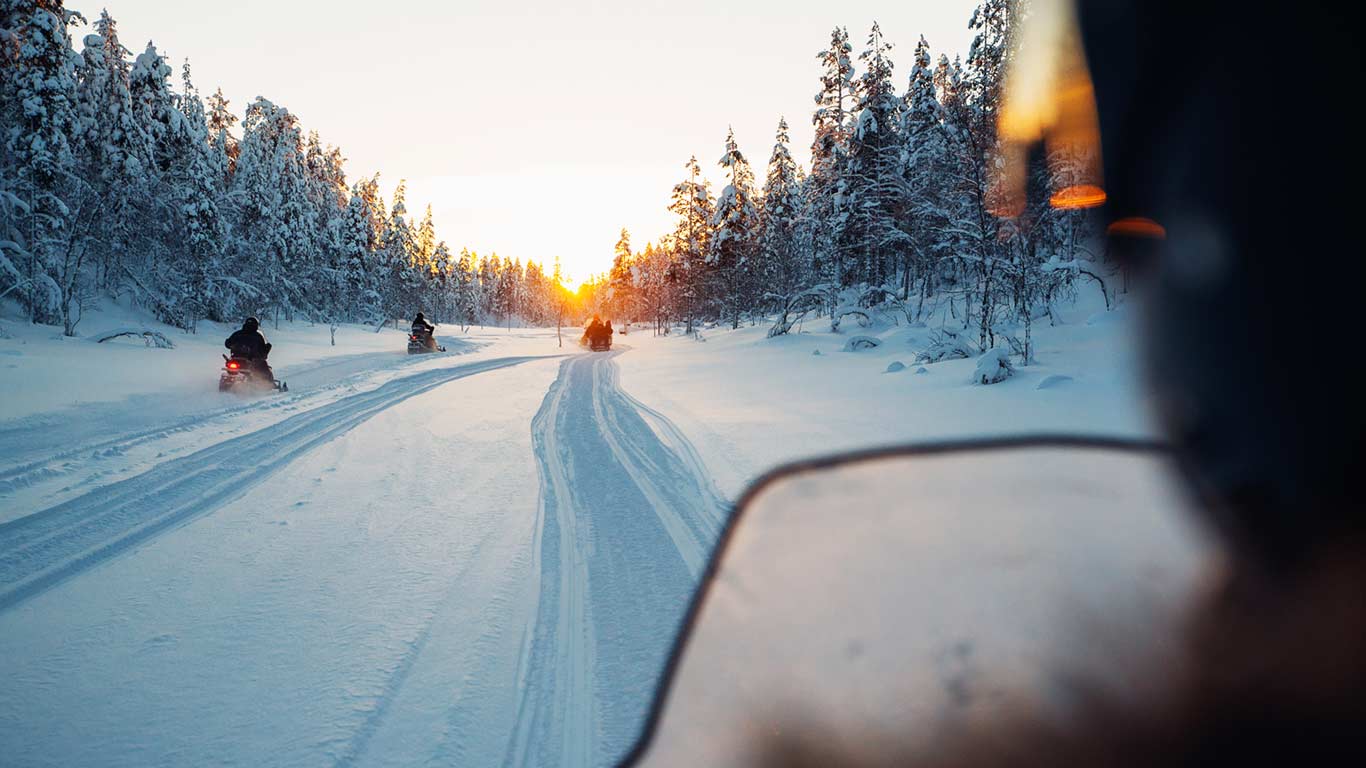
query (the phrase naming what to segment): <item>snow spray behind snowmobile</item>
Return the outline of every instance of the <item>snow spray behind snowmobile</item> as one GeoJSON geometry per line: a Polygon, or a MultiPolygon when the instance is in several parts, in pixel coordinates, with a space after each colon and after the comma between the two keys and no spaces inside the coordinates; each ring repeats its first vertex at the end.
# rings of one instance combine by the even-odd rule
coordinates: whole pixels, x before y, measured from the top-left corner
{"type": "Polygon", "coordinates": [[[427,332],[414,330],[409,333],[407,349],[408,354],[422,354],[440,352],[445,352],[446,348],[436,344],[433,332],[427,332]]]}
{"type": "Polygon", "coordinates": [[[224,364],[219,383],[219,392],[249,393],[274,391],[287,392],[288,387],[286,382],[272,378],[252,360],[244,357],[223,355],[224,364]]]}

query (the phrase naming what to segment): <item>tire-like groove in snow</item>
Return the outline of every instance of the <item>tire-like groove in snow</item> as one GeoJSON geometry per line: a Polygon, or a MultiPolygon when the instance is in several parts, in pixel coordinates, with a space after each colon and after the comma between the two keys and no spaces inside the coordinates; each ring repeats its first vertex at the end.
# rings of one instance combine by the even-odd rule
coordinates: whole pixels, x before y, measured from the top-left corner
{"type": "Polygon", "coordinates": [[[213,421],[254,413],[277,411],[287,413],[309,406],[318,394],[349,385],[359,376],[386,368],[397,370],[417,362],[413,357],[398,358],[384,353],[369,353],[332,358],[310,365],[290,367],[281,376],[296,383],[293,392],[218,406],[223,397],[184,399],[161,395],[138,395],[123,401],[91,404],[55,413],[46,413],[0,423],[0,456],[22,457],[19,463],[0,467],[0,497],[46,479],[68,473],[71,462],[97,460],[122,453],[134,447],[180,433],[194,431],[213,421]],[[341,368],[349,374],[330,384],[318,384],[319,373],[341,368]]]}
{"type": "Polygon", "coordinates": [[[458,379],[543,358],[539,356],[503,358],[432,370],[390,381],[373,390],[359,393],[293,416],[259,430],[158,465],[137,476],[92,491],[67,502],[0,525],[0,611],[4,611],[155,536],[213,510],[261,482],[304,453],[348,431],[378,413],[408,399],[458,379]]]}
{"type": "Polygon", "coordinates": [[[541,588],[536,620],[521,666],[519,711],[503,765],[589,766],[615,763],[634,741],[694,587],[718,533],[725,506],[680,433],[660,414],[649,412],[657,426],[652,429],[635,402],[619,390],[614,354],[579,355],[565,360],[532,425],[533,446],[540,469],[541,521],[539,564],[541,588]],[[671,436],[667,445],[656,430],[671,436]]]}

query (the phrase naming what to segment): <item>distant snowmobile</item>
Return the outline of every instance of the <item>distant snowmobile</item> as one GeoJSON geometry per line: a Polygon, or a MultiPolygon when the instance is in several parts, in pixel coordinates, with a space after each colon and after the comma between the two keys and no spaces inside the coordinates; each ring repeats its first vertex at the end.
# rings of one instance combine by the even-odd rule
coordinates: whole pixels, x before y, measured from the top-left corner
{"type": "Polygon", "coordinates": [[[604,324],[595,316],[586,328],[584,333],[580,340],[580,345],[588,348],[592,351],[599,352],[610,351],[612,343],[612,329],[610,323],[604,324]]]}
{"type": "Polygon", "coordinates": [[[287,383],[270,377],[251,359],[235,355],[224,355],[224,367],[220,377],[219,392],[234,392],[246,394],[256,392],[266,392],[271,391],[288,392],[287,383]]]}

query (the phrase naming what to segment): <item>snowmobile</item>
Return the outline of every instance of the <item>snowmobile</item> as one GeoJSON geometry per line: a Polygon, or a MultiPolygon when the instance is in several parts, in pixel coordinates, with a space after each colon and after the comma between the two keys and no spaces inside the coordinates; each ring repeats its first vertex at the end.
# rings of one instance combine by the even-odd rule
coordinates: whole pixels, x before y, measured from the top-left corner
{"type": "Polygon", "coordinates": [[[612,334],[604,332],[600,330],[594,334],[586,329],[579,341],[580,346],[595,352],[603,352],[610,351],[612,344],[612,334]]]}
{"type": "Polygon", "coordinates": [[[287,382],[276,379],[269,379],[247,358],[236,356],[223,355],[224,367],[220,377],[219,392],[235,392],[244,393],[273,391],[288,392],[287,382]]]}
{"type": "Polygon", "coordinates": [[[432,333],[414,331],[409,333],[407,349],[408,354],[422,354],[440,352],[445,352],[447,348],[436,344],[432,333]]]}
{"type": "Polygon", "coordinates": [[[594,352],[603,352],[610,351],[612,345],[610,337],[603,335],[590,338],[585,334],[579,341],[580,346],[594,352]]]}

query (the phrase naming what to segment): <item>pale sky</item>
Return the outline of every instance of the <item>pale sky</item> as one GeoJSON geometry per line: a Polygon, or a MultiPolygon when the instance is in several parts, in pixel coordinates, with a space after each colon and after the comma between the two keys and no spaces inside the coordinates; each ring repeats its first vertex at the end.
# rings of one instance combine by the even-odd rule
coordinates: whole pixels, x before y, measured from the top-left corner
{"type": "MultiPolygon", "coordinates": [[[[872,20],[895,47],[898,89],[904,90],[916,41],[924,33],[936,59],[941,52],[966,54],[971,38],[966,25],[977,0],[905,0],[822,2],[815,0],[693,0],[686,9],[662,0],[529,0],[520,3],[465,0],[175,0],[106,0],[123,42],[136,56],[151,38],[177,72],[188,56],[198,88],[206,94],[221,86],[238,116],[258,94],[288,108],[327,142],[343,148],[350,180],[379,170],[387,201],[399,179],[408,179],[408,206],[415,217],[430,202],[440,236],[452,246],[550,264],[557,254],[575,282],[608,268],[620,228],[628,227],[638,248],[672,228],[667,198],[692,153],[719,191],[719,160],[729,124],[761,181],[780,114],[791,126],[794,156],[805,165],[811,137],[810,117],[820,69],[814,55],[826,45],[834,25],[848,26],[855,56],[862,51],[872,20]]],[[[69,7],[97,19],[100,3],[68,0],[69,7]]]]}

